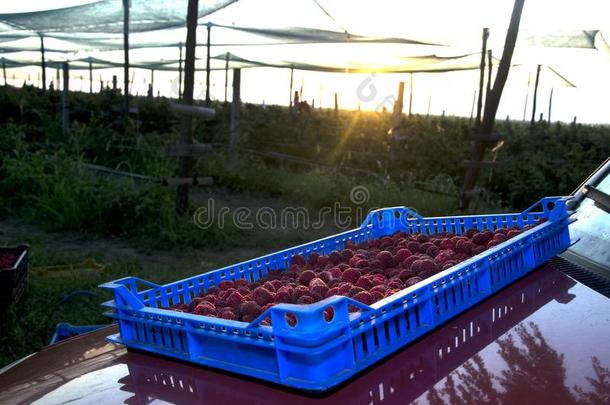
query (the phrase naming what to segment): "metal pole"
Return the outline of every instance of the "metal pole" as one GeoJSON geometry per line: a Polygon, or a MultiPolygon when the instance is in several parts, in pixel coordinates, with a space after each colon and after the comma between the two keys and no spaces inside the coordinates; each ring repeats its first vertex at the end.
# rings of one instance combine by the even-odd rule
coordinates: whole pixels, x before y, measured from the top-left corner
{"type": "Polygon", "coordinates": [[[6,66],[6,65],[4,56],[3,58],[2,56],[2,67],[4,83],[4,86],[7,86],[6,66]]]}
{"type": "Polygon", "coordinates": [[[124,28],[123,32],[124,40],[124,115],[126,121],[129,114],[129,16],[130,0],[123,0],[124,18],[124,28]]]}
{"type": "Polygon", "coordinates": [[[532,111],[531,124],[532,126],[535,122],[536,107],[537,101],[537,93],[538,87],[541,68],[541,65],[538,65],[537,68],[535,82],[534,87],[534,91],[532,103],[532,111]]]}
{"type": "Polygon", "coordinates": [[[154,94],[154,69],[151,69],[151,94],[154,94]]]}
{"type": "Polygon", "coordinates": [[[290,71],[290,83],[289,102],[289,106],[292,110],[293,103],[292,99],[293,95],[293,86],[294,72],[294,68],[291,68],[290,71]]]}
{"type": "Polygon", "coordinates": [[[240,126],[240,95],[241,73],[241,69],[233,69],[233,94],[230,112],[230,126],[229,130],[230,132],[229,147],[230,155],[229,157],[231,166],[235,164],[237,160],[237,146],[239,138],[240,126]]]}
{"type": "Polygon", "coordinates": [[[411,71],[410,76],[410,86],[409,105],[409,110],[408,112],[409,118],[412,114],[412,110],[413,92],[413,74],[411,71]]]}
{"type": "Polygon", "coordinates": [[[471,112],[469,122],[469,126],[472,126],[472,122],[474,113],[474,107],[476,102],[477,90],[475,90],[473,94],[473,98],[471,106],[471,112]]]}
{"type": "Polygon", "coordinates": [[[487,40],[489,36],[489,29],[484,27],[482,37],[482,45],[480,67],[480,77],[478,98],[477,107],[477,112],[475,124],[475,127],[477,130],[481,123],[481,116],[483,105],[483,92],[485,77],[485,66],[486,50],[487,40]]]}
{"type": "Polygon", "coordinates": [[[225,103],[227,102],[227,98],[228,80],[228,76],[229,58],[229,54],[227,51],[226,55],[225,66],[225,82],[224,99],[225,103]]]}
{"type": "Polygon", "coordinates": [[[62,126],[63,134],[66,135],[69,131],[69,98],[68,100],[69,92],[69,66],[68,62],[63,62],[62,68],[63,70],[63,82],[62,105],[62,126]]]}
{"type": "Polygon", "coordinates": [[[40,35],[41,51],[41,58],[42,78],[42,86],[43,90],[46,90],[46,68],[45,57],[44,38],[42,34],[38,34],[40,35]]]}
{"type": "Polygon", "coordinates": [[[92,63],[92,59],[93,58],[89,57],[89,91],[91,95],[93,92],[93,78],[92,63]]]}
{"type": "Polygon", "coordinates": [[[205,103],[206,107],[210,107],[211,100],[210,99],[210,68],[211,54],[210,56],[211,46],[210,42],[211,36],[211,23],[207,23],[207,42],[206,46],[207,50],[206,65],[206,94],[205,103]]]}
{"type": "Polygon", "coordinates": [[[182,61],[183,63],[182,56],[182,47],[183,47],[182,43],[179,43],[179,99],[183,98],[182,97],[182,61]]]}
{"type": "Polygon", "coordinates": [[[549,125],[551,122],[551,113],[552,107],[553,95],[554,89],[552,88],[550,93],[548,111],[548,119],[549,125]]]}

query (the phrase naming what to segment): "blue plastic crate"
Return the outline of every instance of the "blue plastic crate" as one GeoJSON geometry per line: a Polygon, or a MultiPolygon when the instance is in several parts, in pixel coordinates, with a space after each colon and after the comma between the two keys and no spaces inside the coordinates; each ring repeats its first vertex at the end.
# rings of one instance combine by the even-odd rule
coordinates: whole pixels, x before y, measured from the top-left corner
{"type": "Polygon", "coordinates": [[[233,372],[309,391],[324,391],[338,384],[411,342],[521,277],[568,247],[570,243],[566,197],[546,197],[522,213],[425,218],[405,207],[392,207],[371,212],[359,228],[162,286],[134,277],[128,277],[101,285],[114,293],[114,300],[103,304],[108,308],[107,315],[118,320],[121,333],[108,337],[111,341],[122,343],[129,347],[233,372]],[[225,280],[245,279],[252,282],[264,277],[269,270],[286,269],[293,255],[326,254],[342,248],[347,240],[359,243],[398,232],[430,234],[440,232],[462,233],[471,228],[492,230],[504,227],[534,225],[542,218],[547,221],[507,241],[380,301],[368,306],[343,296],[334,296],[310,305],[278,304],[250,323],[226,320],[160,309],[181,302],[188,303],[201,292],[225,280]],[[329,322],[324,319],[324,310],[330,306],[334,308],[334,316],[329,322]],[[360,307],[360,312],[348,313],[348,304],[360,307]],[[272,321],[272,327],[259,324],[269,315],[272,321]],[[286,319],[291,313],[296,319],[296,325],[291,326],[286,319]]]}

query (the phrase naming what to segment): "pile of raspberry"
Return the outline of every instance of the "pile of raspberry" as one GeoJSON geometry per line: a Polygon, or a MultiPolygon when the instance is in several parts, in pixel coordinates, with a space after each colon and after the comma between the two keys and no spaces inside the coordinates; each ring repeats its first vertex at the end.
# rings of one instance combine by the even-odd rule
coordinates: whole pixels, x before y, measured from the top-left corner
{"type": "MultiPolygon", "coordinates": [[[[217,286],[210,287],[206,293],[202,293],[188,304],[176,304],[169,308],[176,311],[245,322],[251,322],[269,308],[279,303],[302,304],[311,304],[334,295],[346,296],[367,305],[386,298],[439,272],[447,269],[488,249],[520,234],[522,229],[499,229],[493,232],[470,230],[459,236],[448,233],[439,233],[431,235],[398,233],[358,244],[347,241],[343,250],[331,252],[328,256],[312,253],[306,258],[297,254],[292,259],[291,266],[286,270],[269,271],[266,277],[252,283],[243,279],[222,282],[217,286]]],[[[332,308],[328,308],[325,315],[328,320],[333,317],[332,308]]],[[[266,319],[261,324],[269,324],[270,320],[266,319]]],[[[351,305],[349,310],[358,310],[351,305]]]]}

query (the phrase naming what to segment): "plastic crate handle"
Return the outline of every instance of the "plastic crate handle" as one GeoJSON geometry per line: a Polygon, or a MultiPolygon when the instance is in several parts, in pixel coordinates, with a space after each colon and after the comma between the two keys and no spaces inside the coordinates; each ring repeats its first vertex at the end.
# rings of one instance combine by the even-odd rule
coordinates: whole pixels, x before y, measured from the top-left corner
{"type": "Polygon", "coordinates": [[[382,226],[387,225],[392,226],[398,221],[404,221],[410,219],[423,220],[424,218],[415,210],[409,207],[401,206],[392,207],[374,210],[369,213],[362,224],[363,228],[371,226],[382,226]]]}
{"type": "Polygon", "coordinates": [[[544,213],[546,217],[550,220],[554,220],[567,215],[567,207],[566,202],[573,198],[572,196],[556,196],[554,197],[545,197],[541,199],[523,211],[523,215],[524,214],[535,212],[540,212],[544,213]]]}

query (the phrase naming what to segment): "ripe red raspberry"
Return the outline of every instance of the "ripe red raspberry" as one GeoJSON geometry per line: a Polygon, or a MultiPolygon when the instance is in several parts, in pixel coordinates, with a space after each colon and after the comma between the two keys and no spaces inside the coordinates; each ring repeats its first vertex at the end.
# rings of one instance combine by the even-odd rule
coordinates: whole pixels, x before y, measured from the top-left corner
{"type": "Polygon", "coordinates": [[[456,261],[450,260],[448,261],[446,261],[441,267],[442,270],[445,270],[450,268],[456,265],[457,263],[456,261]]]}
{"type": "Polygon", "coordinates": [[[493,234],[489,231],[485,230],[485,231],[480,232],[473,235],[472,240],[473,243],[479,245],[486,246],[489,241],[493,238],[493,234]]]}
{"type": "Polygon", "coordinates": [[[306,295],[299,297],[297,301],[296,300],[296,304],[302,305],[306,305],[314,303],[315,301],[313,297],[306,295]]]}
{"type": "Polygon", "coordinates": [[[460,253],[467,254],[467,255],[471,254],[473,245],[472,242],[465,240],[459,240],[456,244],[455,252],[460,253]]]}
{"type": "Polygon", "coordinates": [[[301,268],[302,267],[296,264],[291,264],[288,270],[288,271],[292,273],[298,273],[300,270],[301,268]]]}
{"type": "Polygon", "coordinates": [[[212,286],[208,288],[206,292],[202,292],[198,295],[201,297],[202,297],[206,294],[218,294],[221,290],[216,286],[212,286]]]}
{"type": "Polygon", "coordinates": [[[487,248],[491,248],[500,244],[502,242],[500,242],[496,240],[493,239],[489,241],[487,245],[487,248]]]}
{"type": "Polygon", "coordinates": [[[310,281],[309,286],[310,296],[318,300],[325,298],[328,292],[329,288],[323,280],[319,278],[315,278],[310,281]]]}
{"type": "Polygon", "coordinates": [[[335,250],[331,252],[328,257],[329,257],[330,262],[335,265],[339,264],[341,261],[341,256],[339,252],[335,250]]]}
{"type": "Polygon", "coordinates": [[[226,302],[229,307],[234,308],[238,308],[245,300],[243,296],[237,291],[231,293],[227,299],[226,302]]]}
{"type": "Polygon", "coordinates": [[[472,255],[475,256],[479,254],[480,254],[486,250],[486,248],[485,246],[475,245],[472,250],[472,255]]]}
{"type": "Polygon", "coordinates": [[[419,242],[415,241],[409,241],[406,246],[407,246],[407,250],[408,248],[413,254],[419,252],[420,252],[420,248],[421,244],[419,242]]]}
{"type": "Polygon", "coordinates": [[[214,305],[207,302],[206,302],[199,304],[194,310],[194,314],[208,316],[215,316],[216,314],[216,309],[214,305]]]}
{"type": "Polygon", "coordinates": [[[351,268],[346,270],[342,273],[341,278],[343,281],[348,282],[354,284],[357,282],[361,275],[359,271],[356,269],[351,268]]]}
{"type": "Polygon", "coordinates": [[[291,264],[295,264],[301,267],[305,265],[306,262],[305,259],[302,255],[295,255],[292,257],[291,264]]]}
{"type": "Polygon", "coordinates": [[[442,239],[442,240],[439,247],[442,249],[440,250],[451,250],[455,249],[455,244],[452,239],[446,238],[444,239],[442,239]]]}
{"type": "Polygon", "coordinates": [[[315,266],[320,255],[320,254],[316,252],[312,252],[308,255],[307,260],[307,264],[311,267],[315,267],[315,266]]]}
{"type": "Polygon", "coordinates": [[[387,285],[388,290],[389,289],[402,290],[404,287],[404,283],[399,279],[394,279],[390,281],[389,281],[387,285]]]}
{"type": "Polygon", "coordinates": [[[399,275],[402,269],[398,268],[389,268],[384,270],[384,276],[389,279],[395,277],[399,275]]]}
{"type": "Polygon", "coordinates": [[[470,228],[472,229],[469,229],[464,232],[464,236],[471,239],[477,232],[478,231],[474,228],[470,228]]]}
{"type": "Polygon", "coordinates": [[[353,256],[348,262],[351,267],[357,267],[359,261],[363,260],[362,257],[358,256],[353,256]]]}
{"type": "Polygon", "coordinates": [[[422,281],[422,279],[421,278],[416,276],[409,279],[405,282],[405,287],[409,287],[414,285],[422,281]]]}
{"type": "Polygon", "coordinates": [[[403,282],[407,281],[409,279],[412,277],[414,277],[416,274],[413,270],[409,269],[404,269],[399,273],[398,278],[400,280],[403,282]]]}
{"type": "Polygon", "coordinates": [[[379,260],[378,259],[374,259],[374,260],[369,261],[369,268],[375,270],[380,269],[384,269],[386,266],[379,260]]]}
{"type": "Polygon", "coordinates": [[[375,302],[382,300],[384,297],[385,293],[377,292],[379,291],[370,292],[372,301],[375,302]]]}
{"type": "Polygon", "coordinates": [[[276,290],[276,289],[273,283],[269,281],[265,282],[263,285],[264,289],[265,287],[268,291],[272,292],[275,292],[276,290]]]}
{"type": "Polygon", "coordinates": [[[332,306],[328,306],[324,311],[324,317],[327,322],[330,322],[334,317],[334,310],[332,306]]]}
{"type": "Polygon", "coordinates": [[[341,261],[346,262],[348,262],[353,256],[353,251],[348,249],[345,249],[340,252],[340,257],[341,261]]]}
{"type": "Polygon", "coordinates": [[[413,255],[405,259],[401,264],[402,268],[406,269],[410,269],[415,261],[419,260],[419,257],[414,255],[413,255]]]}
{"type": "Polygon", "coordinates": [[[276,280],[272,280],[271,283],[274,287],[275,291],[276,291],[284,285],[284,283],[282,283],[282,281],[275,279],[276,280]]]}
{"type": "Polygon", "coordinates": [[[378,260],[384,268],[390,267],[393,266],[393,257],[392,253],[386,250],[379,252],[376,256],[376,260],[378,260]]]}
{"type": "Polygon", "coordinates": [[[373,298],[369,292],[365,291],[361,291],[351,297],[353,298],[353,299],[362,303],[366,305],[370,305],[374,302],[373,298]]]}
{"type": "Polygon", "coordinates": [[[319,268],[325,268],[325,266],[331,263],[329,257],[325,256],[319,256],[317,262],[316,267],[319,268]]]}
{"type": "Polygon", "coordinates": [[[385,279],[383,275],[381,274],[375,274],[368,277],[371,282],[372,285],[375,286],[380,285],[385,283],[385,279]]]}
{"type": "Polygon", "coordinates": [[[439,251],[439,249],[437,246],[433,245],[434,246],[430,246],[426,251],[426,255],[427,255],[432,258],[434,258],[438,255],[439,251]]]}
{"type": "Polygon", "coordinates": [[[493,238],[493,240],[495,240],[501,243],[507,240],[508,238],[507,236],[502,233],[496,233],[493,238]]]}
{"type": "Polygon", "coordinates": [[[353,286],[350,290],[348,294],[348,296],[352,297],[358,293],[366,290],[363,289],[363,288],[355,286],[353,286]]]}
{"type": "Polygon", "coordinates": [[[334,288],[330,288],[327,293],[325,298],[327,298],[335,295],[339,295],[339,288],[337,287],[332,287],[334,288]]]}
{"type": "Polygon", "coordinates": [[[342,272],[347,269],[350,268],[350,265],[345,263],[342,263],[335,267],[337,268],[342,272]]]}
{"type": "Polygon", "coordinates": [[[364,249],[360,249],[356,251],[356,256],[360,256],[362,258],[368,259],[370,255],[369,251],[368,251],[364,249]]]}
{"type": "Polygon", "coordinates": [[[219,314],[219,318],[223,319],[232,320],[236,320],[237,318],[237,317],[233,311],[225,310],[219,314]]]}
{"type": "Polygon", "coordinates": [[[401,263],[406,259],[411,256],[412,256],[412,252],[407,248],[401,248],[403,249],[399,249],[396,254],[396,260],[399,262],[397,263],[401,263]]]}
{"type": "Polygon", "coordinates": [[[470,256],[470,255],[463,253],[457,253],[453,256],[452,260],[459,262],[466,260],[471,257],[470,256]]]}
{"type": "Polygon", "coordinates": [[[324,281],[326,283],[327,283],[333,278],[332,274],[328,271],[323,271],[319,273],[318,277],[324,281]]]}
{"type": "Polygon", "coordinates": [[[353,284],[349,283],[344,283],[340,285],[338,289],[338,294],[346,296],[349,295],[350,290],[354,287],[353,284]]]}
{"type": "Polygon", "coordinates": [[[379,242],[380,242],[380,246],[382,244],[387,244],[392,245],[394,241],[393,240],[390,236],[385,236],[381,238],[379,242]]]}
{"type": "Polygon", "coordinates": [[[370,280],[366,277],[360,277],[357,281],[355,285],[364,289],[364,290],[368,290],[372,288],[373,285],[370,280]]]}
{"type": "Polygon", "coordinates": [[[361,259],[357,264],[357,268],[367,268],[371,265],[370,264],[369,260],[365,259],[361,259]]]}
{"type": "Polygon", "coordinates": [[[297,285],[299,286],[294,287],[293,297],[293,301],[297,301],[301,296],[308,295],[309,293],[309,289],[307,286],[301,285],[297,285]]]}
{"type": "Polygon", "coordinates": [[[514,237],[519,235],[521,232],[520,230],[516,229],[512,229],[508,231],[507,236],[510,239],[514,237]]]}
{"type": "Polygon", "coordinates": [[[249,295],[250,294],[250,290],[246,287],[239,287],[237,291],[243,296],[249,295]]]}
{"type": "Polygon", "coordinates": [[[298,280],[300,284],[307,286],[312,279],[316,277],[316,274],[311,270],[306,270],[300,275],[298,280]]]}
{"type": "MultiPolygon", "coordinates": [[[[187,311],[187,312],[192,313],[198,305],[202,303],[205,299],[206,298],[202,299],[201,297],[196,297],[188,304],[187,311]]],[[[213,298],[213,302],[209,302],[212,304],[216,303],[215,302],[215,296],[210,296],[213,298]]]]}
{"type": "Polygon", "coordinates": [[[372,287],[370,291],[371,293],[378,292],[384,295],[387,290],[387,287],[383,285],[377,285],[373,287],[372,287]]]}
{"type": "Polygon", "coordinates": [[[223,281],[218,284],[218,286],[219,288],[224,291],[228,290],[230,288],[234,288],[234,283],[231,281],[223,281]]]}
{"type": "Polygon", "coordinates": [[[249,323],[255,320],[258,316],[259,315],[253,314],[244,314],[243,316],[242,314],[242,319],[240,319],[244,322],[249,323]]]}
{"type": "Polygon", "coordinates": [[[268,303],[274,302],[275,294],[263,287],[257,287],[252,293],[252,297],[256,303],[257,302],[260,306],[263,306],[268,303]]]}
{"type": "Polygon", "coordinates": [[[334,267],[328,270],[328,271],[332,277],[333,278],[341,278],[342,272],[338,267],[334,267]]]}
{"type": "Polygon", "coordinates": [[[506,228],[499,228],[495,230],[495,234],[500,233],[505,235],[507,234],[509,230],[506,228]]]}
{"type": "Polygon", "coordinates": [[[426,253],[426,252],[430,247],[434,247],[434,244],[430,242],[426,242],[422,244],[421,244],[420,248],[420,252],[422,253],[426,253]]]}
{"type": "Polygon", "coordinates": [[[241,304],[239,308],[239,312],[242,316],[245,315],[251,315],[258,316],[261,312],[261,306],[257,303],[253,301],[245,301],[245,302],[241,304]]]}
{"type": "Polygon", "coordinates": [[[247,280],[243,279],[238,279],[234,281],[234,288],[240,289],[238,288],[242,287],[246,287],[250,284],[249,283],[247,280]]]}
{"type": "Polygon", "coordinates": [[[331,288],[337,286],[342,283],[342,282],[341,278],[332,278],[327,284],[329,288],[331,288]]]}

